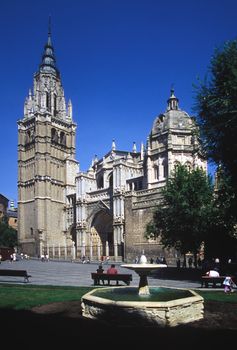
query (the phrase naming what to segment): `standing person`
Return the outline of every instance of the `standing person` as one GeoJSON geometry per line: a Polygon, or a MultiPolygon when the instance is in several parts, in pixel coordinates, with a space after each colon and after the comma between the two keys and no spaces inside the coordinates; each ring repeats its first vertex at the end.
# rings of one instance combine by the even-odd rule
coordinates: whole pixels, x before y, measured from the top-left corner
{"type": "Polygon", "coordinates": [[[177,268],[180,268],[181,264],[180,258],[178,258],[176,262],[177,268]]]}
{"type": "Polygon", "coordinates": [[[107,273],[110,274],[117,274],[118,272],[114,264],[113,265],[112,263],[110,268],[108,268],[107,273]]]}
{"type": "Polygon", "coordinates": [[[193,263],[192,257],[189,257],[188,262],[189,268],[191,268],[193,263]]]}
{"type": "Polygon", "coordinates": [[[224,288],[224,292],[226,293],[233,292],[233,288],[235,285],[234,281],[232,280],[231,276],[226,276],[224,281],[223,282],[224,288]]]}

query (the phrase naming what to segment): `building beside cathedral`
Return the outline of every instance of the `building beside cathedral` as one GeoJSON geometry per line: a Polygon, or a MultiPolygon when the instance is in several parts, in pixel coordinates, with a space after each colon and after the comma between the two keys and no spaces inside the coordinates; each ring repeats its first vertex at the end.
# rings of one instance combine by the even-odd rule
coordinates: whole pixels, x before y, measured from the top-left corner
{"type": "Polygon", "coordinates": [[[203,155],[197,133],[197,127],[193,118],[179,108],[179,101],[172,90],[167,102],[166,111],[155,118],[145,146],[142,144],[138,152],[135,142],[131,151],[117,150],[114,140],[110,150],[100,159],[95,158],[87,172],[80,171],[78,163],[75,158],[75,143],[76,125],[72,118],[72,105],[70,101],[66,104],[60,74],[57,68],[50,33],[49,33],[41,63],[35,75],[33,92],[30,91],[24,106],[24,116],[18,123],[18,232],[21,249],[29,255],[38,255],[47,252],[51,257],[77,259],[88,257],[92,260],[100,260],[102,256],[108,256],[115,261],[131,261],[144,250],[147,256],[165,256],[169,263],[175,258],[175,252],[164,251],[158,240],[147,240],[144,236],[147,224],[152,218],[154,209],[161,197],[161,190],[177,165],[184,164],[191,169],[199,167],[207,172],[207,162],[203,155]]]}

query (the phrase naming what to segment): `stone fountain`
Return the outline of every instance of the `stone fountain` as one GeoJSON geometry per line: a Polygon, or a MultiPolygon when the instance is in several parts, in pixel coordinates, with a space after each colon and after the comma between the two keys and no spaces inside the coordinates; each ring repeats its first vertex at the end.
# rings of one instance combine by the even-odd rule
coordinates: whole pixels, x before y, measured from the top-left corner
{"type": "Polygon", "coordinates": [[[147,326],[170,327],[195,321],[203,318],[203,298],[195,292],[188,289],[161,287],[148,287],[148,277],[151,271],[167,267],[167,265],[161,264],[148,264],[145,255],[142,254],[138,264],[127,264],[121,265],[121,267],[133,270],[140,276],[140,279],[138,288],[132,287],[104,287],[94,289],[82,297],[82,313],[84,317],[95,319],[118,326],[147,326]]]}
{"type": "Polygon", "coordinates": [[[127,264],[121,265],[121,267],[133,270],[138,274],[140,278],[139,282],[138,293],[140,295],[150,295],[150,292],[148,284],[148,276],[151,272],[160,268],[164,268],[168,266],[165,264],[149,264],[148,265],[146,255],[145,257],[144,252],[141,256],[138,264],[127,264]]]}

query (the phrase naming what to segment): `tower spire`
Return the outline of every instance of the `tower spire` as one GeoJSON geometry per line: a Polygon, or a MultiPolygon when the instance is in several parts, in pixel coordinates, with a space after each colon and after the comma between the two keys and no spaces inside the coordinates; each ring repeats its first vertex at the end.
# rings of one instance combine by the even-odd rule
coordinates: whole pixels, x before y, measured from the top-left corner
{"type": "Polygon", "coordinates": [[[44,52],[42,56],[42,60],[40,66],[40,72],[47,73],[52,73],[57,75],[58,77],[60,74],[56,66],[56,59],[54,53],[54,49],[52,44],[51,35],[51,16],[49,16],[48,29],[48,38],[47,42],[44,47],[44,52]]]}
{"type": "Polygon", "coordinates": [[[51,37],[51,15],[49,15],[48,28],[48,46],[52,46],[51,37]]]}
{"type": "Polygon", "coordinates": [[[51,15],[49,15],[48,29],[48,36],[51,36],[51,15]]]}

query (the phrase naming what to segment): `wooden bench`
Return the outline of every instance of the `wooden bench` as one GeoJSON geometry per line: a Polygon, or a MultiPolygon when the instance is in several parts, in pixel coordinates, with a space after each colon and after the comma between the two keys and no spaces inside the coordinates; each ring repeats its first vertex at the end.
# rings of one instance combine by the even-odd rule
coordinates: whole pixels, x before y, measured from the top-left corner
{"type": "Polygon", "coordinates": [[[209,284],[212,285],[213,288],[216,288],[219,283],[220,287],[222,287],[224,279],[225,279],[225,276],[214,277],[206,276],[201,276],[201,287],[205,286],[207,289],[209,286],[209,284]]]}
{"type": "Polygon", "coordinates": [[[105,273],[99,274],[101,273],[91,273],[91,277],[94,281],[94,285],[99,285],[101,280],[104,286],[104,281],[108,281],[108,285],[110,285],[110,281],[116,281],[116,285],[118,285],[118,282],[121,281],[129,285],[132,280],[132,274],[109,274],[105,273]]]}
{"type": "Polygon", "coordinates": [[[5,269],[0,269],[0,276],[9,276],[20,277],[24,277],[24,282],[29,282],[29,277],[31,277],[31,275],[28,275],[27,271],[25,270],[21,270],[5,269]]]}

